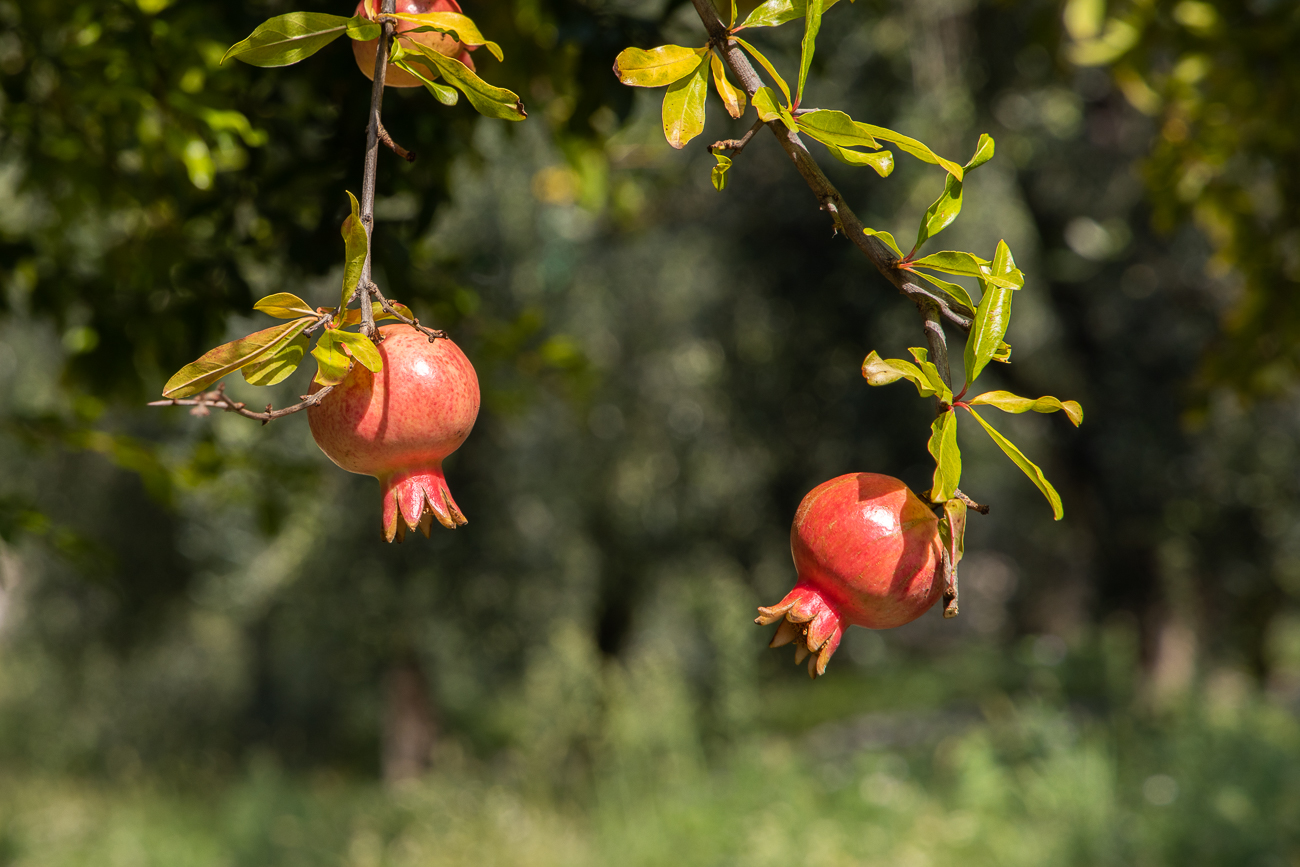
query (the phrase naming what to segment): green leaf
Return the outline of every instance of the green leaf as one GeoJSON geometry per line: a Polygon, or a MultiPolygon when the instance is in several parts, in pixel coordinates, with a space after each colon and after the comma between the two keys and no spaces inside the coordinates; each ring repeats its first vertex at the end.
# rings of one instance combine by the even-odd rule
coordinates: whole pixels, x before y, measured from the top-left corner
{"type": "MultiPolygon", "coordinates": [[[[768,0],[751,12],[739,28],[733,28],[737,30],[752,27],[763,27],[778,26],[806,15],[807,0],[768,0]]],[[[822,7],[823,12],[833,6],[839,0],[823,0],[822,7]]]]}
{"type": "Polygon", "coordinates": [[[967,172],[989,161],[994,155],[995,144],[993,138],[985,133],[980,136],[977,145],[976,152],[964,167],[967,172]]]}
{"type": "Polygon", "coordinates": [[[483,116],[520,122],[527,117],[522,101],[511,91],[488,84],[459,61],[448,57],[418,42],[411,45],[451,84],[464,93],[473,107],[483,116]]]}
{"type": "Polygon", "coordinates": [[[783,93],[787,108],[791,103],[791,99],[789,87],[765,56],[750,44],[739,37],[733,37],[738,44],[760,63],[769,74],[783,93]]]}
{"type": "Polygon", "coordinates": [[[822,144],[840,161],[850,165],[860,166],[864,165],[872,167],[881,177],[886,177],[891,174],[894,167],[893,155],[890,151],[884,150],[873,153],[866,153],[839,147],[835,145],[822,144]]]}
{"type": "Polygon", "coordinates": [[[633,48],[624,49],[616,58],[613,69],[620,82],[626,85],[642,87],[659,87],[668,85],[694,73],[703,60],[708,48],[690,48],[674,45],[666,45],[648,50],[633,48]]]}
{"type": "Polygon", "coordinates": [[[977,308],[966,344],[964,358],[967,384],[973,383],[990,360],[1002,341],[1009,324],[1013,291],[1003,286],[985,284],[983,295],[977,308]]]}
{"type": "Polygon", "coordinates": [[[920,347],[911,347],[909,350],[932,391],[936,393],[944,403],[952,403],[952,393],[950,388],[943,380],[936,365],[928,359],[928,350],[920,347]]]}
{"type": "Polygon", "coordinates": [[[282,292],[266,296],[255,303],[254,309],[280,319],[291,319],[317,315],[317,311],[307,303],[294,294],[282,292]]]}
{"type": "Polygon", "coordinates": [[[868,228],[864,228],[864,234],[876,237],[883,241],[897,256],[900,260],[904,257],[900,250],[891,233],[868,228]]]}
{"type": "Polygon", "coordinates": [[[729,115],[734,119],[738,119],[743,113],[748,100],[744,91],[732,85],[726,76],[726,72],[722,62],[716,53],[711,53],[710,56],[713,81],[716,91],[723,101],[729,115]]]}
{"type": "Polygon", "coordinates": [[[294,64],[312,55],[353,28],[368,23],[361,17],[351,18],[315,12],[294,12],[274,17],[262,23],[245,39],[231,47],[222,58],[221,62],[233,57],[258,67],[278,67],[294,64]]]}
{"type": "Polygon", "coordinates": [[[1009,324],[1015,283],[999,279],[1000,275],[1019,273],[1005,241],[1000,241],[995,253],[994,260],[980,279],[983,293],[968,336],[964,354],[964,362],[967,384],[973,383],[993,356],[1000,351],[1009,324]]]}
{"type": "Polygon", "coordinates": [[[796,124],[788,109],[779,102],[774,91],[769,87],[764,86],[757,91],[751,100],[761,120],[766,123],[779,119],[786,127],[793,131],[797,129],[796,124]]]}
{"type": "Polygon", "coordinates": [[[333,329],[334,339],[344,347],[352,357],[372,372],[377,373],[381,371],[383,366],[382,357],[373,341],[362,333],[333,329]]]}
{"type": "Polygon", "coordinates": [[[725,155],[718,153],[713,153],[717,163],[711,171],[711,181],[716,190],[720,192],[725,189],[727,182],[727,174],[732,164],[732,159],[725,155]]]}
{"type": "Polygon", "coordinates": [[[952,223],[960,213],[962,205],[963,182],[950,174],[946,176],[944,192],[927,210],[922,218],[913,251],[919,250],[928,240],[952,223]]]}
{"type": "Polygon", "coordinates": [[[973,314],[976,309],[976,305],[965,288],[958,284],[952,283],[919,270],[911,272],[943,290],[951,299],[966,309],[958,312],[973,314]]]}
{"type": "Polygon", "coordinates": [[[728,0],[729,10],[729,19],[728,28],[729,30],[734,29],[737,15],[738,13],[737,0],[728,0]]]}
{"type": "Polygon", "coordinates": [[[297,369],[303,358],[309,341],[306,335],[300,334],[272,354],[265,356],[242,368],[242,373],[246,381],[255,386],[270,386],[278,383],[286,378],[297,369]]]}
{"type": "Polygon", "coordinates": [[[340,342],[337,338],[338,329],[327,329],[321,335],[311,353],[318,363],[318,371],[313,380],[318,384],[324,386],[339,384],[346,377],[352,360],[342,351],[340,342]]]}
{"type": "Polygon", "coordinates": [[[902,150],[923,161],[943,168],[959,180],[964,180],[964,171],[963,167],[938,155],[921,142],[886,128],[868,124],[863,124],[875,138],[894,143],[902,150]]]}
{"type": "Polygon", "coordinates": [[[705,102],[708,90],[709,67],[701,59],[693,74],[669,85],[662,106],[662,120],[665,137],[672,147],[679,149],[703,131],[705,116],[705,102]]]}
{"type": "Polygon", "coordinates": [[[1035,400],[1018,396],[1006,391],[985,392],[965,402],[974,405],[991,405],[1006,412],[1019,414],[1030,411],[1041,413],[1050,413],[1062,411],[1077,428],[1083,421],[1083,409],[1077,401],[1061,401],[1051,396],[1044,396],[1035,400]]]}
{"type": "Polygon", "coordinates": [[[998,347],[991,360],[1010,364],[1010,359],[1012,348],[1009,344],[1004,341],[998,347]]]}
{"type": "Polygon", "coordinates": [[[402,21],[423,25],[403,32],[406,33],[426,32],[431,30],[451,34],[464,46],[473,47],[484,46],[499,61],[503,61],[503,54],[499,45],[484,38],[473,21],[463,14],[451,12],[434,12],[430,13],[399,13],[392,16],[402,21]]]}
{"type": "MultiPolygon", "coordinates": [[[[443,105],[453,106],[459,102],[459,93],[455,88],[434,81],[440,75],[422,64],[418,68],[401,57],[401,47],[394,43],[394,53],[399,55],[399,59],[393,60],[392,64],[418,79],[434,97],[443,105]]],[[[403,54],[409,55],[410,51],[403,54]]]]}
{"type": "Polygon", "coordinates": [[[212,349],[195,361],[185,366],[168,380],[163,389],[163,396],[167,398],[185,398],[201,392],[225,376],[248,365],[292,339],[315,319],[305,317],[256,332],[239,339],[212,349]]]}
{"type": "Polygon", "coordinates": [[[369,249],[369,238],[359,212],[359,203],[353,194],[347,192],[351,208],[351,212],[342,225],[341,234],[345,243],[345,265],[342,283],[342,297],[340,311],[347,307],[359,283],[369,249]]]}
{"type": "Polygon", "coordinates": [[[349,38],[356,41],[367,41],[376,40],[382,33],[382,25],[378,22],[369,20],[362,15],[349,19],[346,33],[349,38]]]}
{"type": "Polygon", "coordinates": [[[955,410],[951,408],[935,418],[932,424],[932,433],[927,445],[927,449],[935,461],[935,468],[930,495],[931,501],[937,503],[944,502],[952,498],[959,484],[961,472],[961,458],[956,439],[956,426],[955,410]]]}
{"type": "Polygon", "coordinates": [[[931,386],[929,378],[914,364],[900,359],[883,360],[874,349],[863,362],[862,371],[864,377],[872,387],[886,385],[905,378],[916,386],[921,397],[933,396],[938,391],[931,386]]]}
{"type": "Polygon", "coordinates": [[[910,262],[911,267],[924,267],[948,273],[970,276],[983,277],[989,273],[989,262],[966,252],[952,251],[941,251],[910,262]]]}
{"type": "Polygon", "coordinates": [[[993,440],[1030,479],[1044,495],[1052,507],[1055,521],[1063,518],[1063,508],[1059,495],[1038,467],[1033,463],[1012,443],[990,425],[972,409],[967,408],[993,440]]]}
{"type": "Polygon", "coordinates": [[[824,144],[842,147],[864,147],[876,150],[882,147],[869,132],[866,124],[855,121],[847,114],[833,110],[820,109],[799,115],[798,124],[801,132],[824,144]]]}
{"type": "Polygon", "coordinates": [[[824,0],[805,0],[806,7],[805,16],[805,29],[801,45],[801,53],[800,68],[794,105],[801,103],[805,82],[815,50],[815,42],[820,28],[824,4],[824,0]]]}

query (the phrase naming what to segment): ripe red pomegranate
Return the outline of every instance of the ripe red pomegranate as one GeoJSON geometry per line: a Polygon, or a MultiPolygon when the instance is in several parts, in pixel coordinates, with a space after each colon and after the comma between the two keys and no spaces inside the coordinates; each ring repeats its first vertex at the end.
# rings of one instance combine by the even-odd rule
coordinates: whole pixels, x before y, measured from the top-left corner
{"type": "Polygon", "coordinates": [[[795,588],[774,607],[760,607],[757,623],[764,625],[782,621],[770,647],[796,642],[796,663],[810,654],[809,673],[812,678],[824,673],[849,624],[876,629],[894,628],[916,619],[933,605],[943,592],[942,550],[936,514],[898,479],[873,473],[846,474],[821,484],[806,495],[800,505],[791,530],[791,547],[798,578],[795,588]]]}
{"type": "MultiPolygon", "coordinates": [[[[450,529],[468,522],[449,493],[442,467],[443,460],[460,446],[474,426],[480,403],[478,380],[470,362],[454,342],[441,337],[432,343],[423,334],[404,324],[390,324],[379,329],[384,341],[377,345],[384,367],[377,375],[355,362],[345,378],[320,404],[307,410],[311,431],[319,447],[337,465],[350,472],[378,477],[382,487],[384,533],[387,541],[402,540],[407,529],[419,529],[428,537],[433,517],[450,529]]],[[[310,391],[320,390],[314,382],[310,391]]]]}
{"type": "MultiPolygon", "coordinates": [[[[396,30],[400,39],[406,42],[419,42],[446,56],[458,59],[473,72],[475,66],[467,50],[456,40],[450,36],[434,31],[429,31],[402,36],[405,32],[421,26],[411,22],[398,22],[396,30]]],[[[397,0],[395,10],[399,14],[420,14],[436,12],[452,12],[460,14],[462,10],[456,0],[397,0]]],[[[367,78],[373,80],[378,43],[376,39],[367,41],[352,41],[353,52],[358,65],[367,78]]],[[[385,86],[398,87],[417,87],[422,85],[418,79],[402,70],[390,65],[385,74],[385,86]]],[[[354,15],[363,15],[370,20],[378,19],[380,0],[359,0],[354,15]]]]}

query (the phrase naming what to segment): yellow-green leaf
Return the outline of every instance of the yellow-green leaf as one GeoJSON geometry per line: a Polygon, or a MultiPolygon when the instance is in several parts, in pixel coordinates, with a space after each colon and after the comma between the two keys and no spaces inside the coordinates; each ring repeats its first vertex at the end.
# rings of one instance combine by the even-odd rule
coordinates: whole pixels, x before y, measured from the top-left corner
{"type": "Polygon", "coordinates": [[[929,378],[914,364],[900,359],[882,359],[874,349],[863,362],[862,371],[864,377],[871,386],[886,385],[904,378],[915,384],[921,397],[928,397],[936,394],[936,389],[931,386],[929,378]]]}
{"type": "Polygon", "coordinates": [[[965,288],[960,285],[943,280],[925,272],[917,270],[911,273],[924,279],[942,290],[962,308],[959,312],[971,315],[976,311],[976,305],[965,288]]]}
{"type": "Polygon", "coordinates": [[[738,119],[743,114],[747,101],[746,93],[731,84],[727,78],[723,64],[715,52],[711,57],[711,67],[715,89],[722,100],[729,115],[734,119],[738,119]]]}
{"type": "Polygon", "coordinates": [[[860,166],[865,165],[871,167],[882,177],[887,177],[895,167],[892,153],[888,149],[875,152],[862,152],[823,143],[826,148],[840,161],[850,165],[860,166]]]}
{"type": "Polygon", "coordinates": [[[879,231],[869,228],[864,228],[864,234],[878,238],[886,244],[896,255],[899,259],[903,259],[903,255],[899,249],[897,244],[891,233],[884,231],[879,231]]]}
{"type": "Polygon", "coordinates": [[[300,298],[292,293],[282,292],[266,296],[255,303],[254,309],[280,319],[291,319],[316,315],[316,310],[300,298]]]}
{"type": "Polygon", "coordinates": [[[695,72],[709,48],[691,48],[674,45],[665,45],[647,50],[632,48],[625,49],[615,58],[614,71],[620,82],[626,85],[644,87],[659,87],[669,85],[695,72]]]}
{"type": "Polygon", "coordinates": [[[735,41],[762,65],[780,89],[785,98],[786,106],[791,105],[791,96],[789,87],[767,58],[749,43],[738,37],[734,37],[735,41]]]}
{"type": "Polygon", "coordinates": [[[397,19],[422,25],[405,33],[421,32],[431,30],[451,34],[463,45],[471,47],[484,46],[499,61],[503,60],[503,54],[499,45],[484,38],[473,21],[463,14],[451,12],[434,12],[413,14],[399,13],[393,16],[397,19]]]}
{"type": "Polygon", "coordinates": [[[932,424],[932,433],[927,445],[927,449],[935,461],[935,468],[930,496],[932,502],[939,503],[952,499],[959,484],[961,472],[961,461],[960,452],[956,439],[956,426],[955,410],[950,408],[936,417],[932,424]]]}
{"type": "Polygon", "coordinates": [[[446,81],[464,93],[471,104],[480,114],[498,119],[521,121],[527,117],[522,101],[511,91],[488,84],[458,60],[452,59],[420,43],[413,43],[413,48],[421,53],[422,58],[440,73],[446,81]]]}
{"type": "Polygon", "coordinates": [[[702,56],[694,72],[687,77],[674,82],[667,88],[662,107],[662,120],[665,137],[672,147],[679,149],[703,131],[705,116],[705,100],[708,88],[708,66],[702,62],[702,56]]]}
{"type": "Polygon", "coordinates": [[[311,353],[318,363],[318,371],[313,380],[318,384],[324,386],[339,384],[346,377],[352,360],[342,351],[340,342],[337,338],[338,329],[327,329],[321,336],[311,353]]]}
{"type": "Polygon", "coordinates": [[[1045,477],[1040,468],[1032,462],[1009,440],[997,431],[973,410],[968,410],[993,440],[1039,489],[1052,507],[1055,521],[1063,517],[1063,507],[1058,493],[1045,477]]]}
{"type": "Polygon", "coordinates": [[[394,53],[399,55],[399,59],[393,60],[392,65],[401,69],[419,80],[431,94],[443,105],[453,106],[459,102],[459,93],[455,88],[439,83],[435,80],[440,74],[421,64],[408,64],[402,54],[410,55],[408,51],[403,53],[395,42],[394,47],[394,53]]]}
{"type": "Polygon", "coordinates": [[[925,162],[939,166],[943,168],[959,180],[964,180],[964,168],[952,161],[938,155],[921,142],[886,128],[868,124],[864,124],[869,132],[876,138],[896,144],[900,149],[925,162]]]}
{"type": "Polygon", "coordinates": [[[797,131],[797,126],[791,114],[778,100],[774,91],[769,87],[764,86],[755,92],[752,101],[760,119],[765,123],[780,120],[790,131],[797,131]]]}
{"type": "Polygon", "coordinates": [[[382,357],[373,341],[368,337],[360,333],[335,329],[332,333],[336,341],[346,348],[352,357],[372,372],[377,373],[381,371],[383,364],[382,357]]]}
{"type": "Polygon", "coordinates": [[[826,145],[835,145],[842,148],[855,147],[864,147],[875,150],[881,147],[869,131],[868,125],[853,120],[848,114],[834,110],[820,109],[801,114],[797,121],[800,131],[826,145]]]}
{"type": "Polygon", "coordinates": [[[359,26],[367,22],[362,18],[349,18],[317,12],[293,12],[272,18],[262,23],[246,38],[233,46],[226,52],[221,61],[233,57],[255,66],[276,67],[294,64],[310,56],[347,32],[350,26],[359,26]]]}
{"type": "Polygon", "coordinates": [[[305,335],[300,334],[271,354],[267,355],[242,368],[242,373],[246,381],[256,386],[268,386],[276,384],[286,378],[297,369],[303,359],[309,341],[305,335]]]}
{"type": "Polygon", "coordinates": [[[173,375],[164,386],[163,396],[167,398],[184,398],[199,393],[225,376],[248,365],[292,339],[314,320],[305,317],[300,319],[278,325],[272,328],[259,331],[211,350],[173,375]]]}
{"type": "Polygon", "coordinates": [[[936,393],[944,403],[951,403],[953,399],[951,389],[943,380],[936,365],[928,359],[928,350],[920,347],[911,347],[909,350],[932,391],[936,393]]]}
{"type": "Polygon", "coordinates": [[[725,189],[727,182],[727,173],[732,164],[731,158],[723,154],[713,153],[717,163],[711,171],[711,181],[716,190],[720,192],[725,189]]]}
{"type": "Polygon", "coordinates": [[[345,266],[343,275],[340,311],[347,307],[359,283],[369,249],[369,237],[359,212],[359,204],[355,196],[349,191],[348,196],[351,210],[341,227],[341,234],[345,243],[345,266]]]}
{"type": "Polygon", "coordinates": [[[974,405],[990,405],[1007,412],[1019,414],[1030,411],[1041,413],[1050,413],[1062,411],[1077,428],[1083,421],[1083,409],[1077,401],[1061,401],[1051,396],[1045,396],[1035,399],[1021,397],[1009,392],[1000,390],[983,393],[965,402],[974,405]]]}
{"type": "MultiPolygon", "coordinates": [[[[807,0],[767,0],[749,14],[738,30],[750,27],[763,27],[776,26],[804,16],[806,14],[807,0]]],[[[839,0],[824,0],[822,12],[833,6],[839,0]]]]}
{"type": "Polygon", "coordinates": [[[815,52],[815,43],[821,24],[822,15],[824,10],[824,0],[805,0],[805,30],[801,44],[801,54],[800,67],[796,90],[795,105],[801,104],[805,84],[810,65],[815,52]]]}

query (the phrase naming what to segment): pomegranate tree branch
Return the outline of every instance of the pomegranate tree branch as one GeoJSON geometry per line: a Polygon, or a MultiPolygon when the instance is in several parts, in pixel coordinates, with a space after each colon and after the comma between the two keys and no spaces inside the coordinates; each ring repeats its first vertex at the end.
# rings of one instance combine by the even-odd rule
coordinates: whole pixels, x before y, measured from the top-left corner
{"type": "Polygon", "coordinates": [[[192,415],[205,416],[209,414],[211,409],[233,412],[250,419],[259,420],[264,424],[281,417],[302,411],[318,404],[331,392],[334,386],[325,386],[315,393],[302,396],[300,402],[276,411],[269,403],[264,412],[250,411],[245,403],[231,400],[225,393],[225,384],[221,383],[212,391],[200,394],[192,398],[168,399],[151,402],[147,405],[152,407],[173,406],[190,406],[192,415]]]}
{"type": "MultiPolygon", "coordinates": [[[[844,198],[811,155],[798,135],[777,119],[766,124],[790,158],[823,209],[832,215],[836,229],[845,235],[868,259],[881,274],[903,294],[916,301],[919,293],[931,299],[922,310],[936,310],[933,320],[925,313],[927,339],[942,338],[943,328],[940,316],[968,332],[971,320],[915,284],[905,270],[897,267],[898,258],[882,242],[864,232],[864,227],[844,198]]],[[[711,0],[691,0],[709,35],[709,40],[751,99],[763,84],[748,58],[731,38],[727,26],[718,15],[711,0]]],[[[931,341],[931,354],[946,359],[946,340],[938,352],[931,341]]],[[[947,364],[941,367],[947,381],[947,364]]]]}
{"type": "Polygon", "coordinates": [[[439,329],[431,329],[421,325],[417,318],[408,317],[400,312],[383,294],[379,287],[372,282],[369,287],[370,294],[380,306],[384,313],[416,329],[426,336],[431,343],[440,338],[448,338],[447,332],[439,329]]]}
{"type": "Polygon", "coordinates": [[[763,120],[759,119],[754,124],[741,139],[729,139],[716,142],[708,148],[711,154],[719,150],[731,150],[734,156],[740,154],[758,130],[764,126],[763,120]]]}
{"type": "MultiPolygon", "coordinates": [[[[362,192],[360,204],[361,220],[367,235],[367,253],[357,285],[351,300],[360,302],[361,332],[373,340],[377,337],[370,300],[372,261],[372,244],[377,166],[380,139],[382,101],[390,47],[395,29],[393,19],[383,19],[382,33],[377,46],[368,124],[362,192]]],[[[382,0],[381,12],[391,16],[395,11],[395,0],[382,0]]]]}

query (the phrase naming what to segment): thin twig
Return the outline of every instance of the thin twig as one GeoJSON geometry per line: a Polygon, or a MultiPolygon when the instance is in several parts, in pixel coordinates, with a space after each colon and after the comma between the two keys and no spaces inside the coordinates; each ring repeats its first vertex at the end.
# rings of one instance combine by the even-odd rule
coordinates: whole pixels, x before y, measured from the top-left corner
{"type": "Polygon", "coordinates": [[[733,156],[740,154],[758,130],[764,126],[764,122],[759,118],[741,139],[729,139],[716,142],[708,148],[711,154],[719,150],[731,150],[733,156]]]}
{"type": "Polygon", "coordinates": [[[312,394],[301,396],[301,402],[276,411],[269,403],[265,412],[258,412],[247,409],[246,403],[231,400],[225,393],[225,384],[221,383],[215,390],[198,395],[192,398],[168,399],[151,402],[147,405],[153,407],[176,406],[192,406],[191,414],[198,416],[208,415],[211,409],[217,409],[238,414],[247,418],[259,420],[264,424],[276,419],[305,410],[320,403],[333,389],[333,385],[324,387],[312,394]]]}
{"type": "Polygon", "coordinates": [[[381,121],[378,127],[378,134],[381,142],[392,150],[400,157],[409,162],[415,161],[416,157],[415,153],[404,148],[393,140],[381,121]]]}
{"type": "MultiPolygon", "coordinates": [[[[924,319],[924,330],[929,351],[929,360],[934,363],[943,382],[951,388],[951,377],[946,338],[937,304],[931,301],[918,301],[917,305],[924,319]]],[[[936,394],[937,412],[946,412],[951,407],[936,394]]]]}
{"type": "Polygon", "coordinates": [[[379,287],[372,282],[369,287],[371,296],[375,298],[384,313],[414,328],[424,334],[430,343],[440,338],[445,339],[449,337],[446,332],[439,329],[431,329],[420,324],[418,318],[410,318],[399,312],[383,294],[379,287]]]}
{"type": "Polygon", "coordinates": [[[954,496],[964,502],[967,507],[983,515],[989,514],[991,507],[986,504],[979,504],[959,489],[954,492],[954,496]]]}

